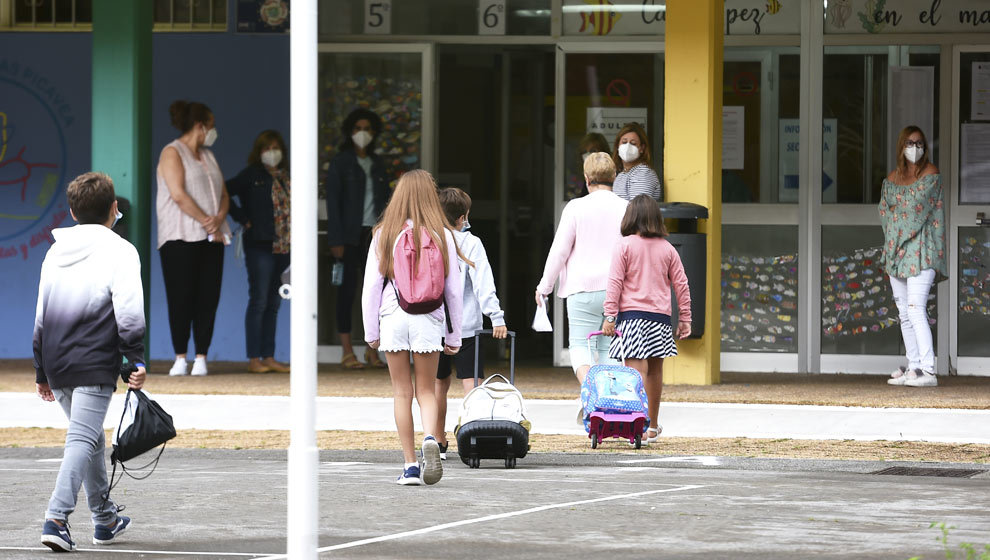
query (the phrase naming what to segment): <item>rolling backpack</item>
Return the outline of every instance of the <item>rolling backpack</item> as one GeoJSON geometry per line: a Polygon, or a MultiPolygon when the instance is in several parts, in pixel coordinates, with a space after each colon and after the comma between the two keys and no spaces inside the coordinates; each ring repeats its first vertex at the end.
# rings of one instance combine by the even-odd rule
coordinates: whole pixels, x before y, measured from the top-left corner
{"type": "Polygon", "coordinates": [[[491,329],[476,332],[475,355],[475,387],[463,398],[455,432],[459,455],[462,461],[471,468],[479,468],[482,459],[502,459],[506,468],[515,468],[516,459],[525,457],[529,449],[529,435],[531,424],[527,417],[522,395],[514,385],[515,332],[509,331],[511,343],[509,380],[500,374],[494,374],[479,385],[477,377],[478,351],[479,343],[477,339],[481,334],[491,334],[491,329]]]}

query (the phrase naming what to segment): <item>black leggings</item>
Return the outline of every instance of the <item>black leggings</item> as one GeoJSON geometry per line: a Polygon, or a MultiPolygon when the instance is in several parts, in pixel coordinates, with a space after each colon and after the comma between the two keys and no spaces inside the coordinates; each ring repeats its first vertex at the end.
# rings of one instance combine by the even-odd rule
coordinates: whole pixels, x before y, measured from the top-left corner
{"type": "Polygon", "coordinates": [[[372,229],[368,227],[363,227],[359,246],[345,245],[343,261],[344,265],[344,274],[343,281],[337,292],[337,305],[336,309],[337,331],[341,334],[350,334],[352,329],[353,306],[357,290],[358,274],[365,267],[372,236],[372,229]]]}
{"type": "Polygon", "coordinates": [[[172,343],[176,354],[186,354],[191,329],[194,337],[196,355],[207,355],[212,338],[217,307],[219,302],[223,268],[224,244],[206,241],[188,242],[175,240],[166,242],[160,249],[172,343]]]}

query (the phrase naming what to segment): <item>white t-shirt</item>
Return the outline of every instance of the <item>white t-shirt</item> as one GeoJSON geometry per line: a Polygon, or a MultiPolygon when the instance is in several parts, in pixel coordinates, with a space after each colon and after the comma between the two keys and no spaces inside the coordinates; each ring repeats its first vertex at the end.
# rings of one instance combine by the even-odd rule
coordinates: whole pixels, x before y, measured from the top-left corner
{"type": "Polygon", "coordinates": [[[374,210],[374,185],[371,171],[373,162],[371,157],[358,157],[357,160],[364,172],[366,177],[364,203],[364,215],[362,225],[367,227],[371,227],[375,225],[377,217],[374,210]]]}

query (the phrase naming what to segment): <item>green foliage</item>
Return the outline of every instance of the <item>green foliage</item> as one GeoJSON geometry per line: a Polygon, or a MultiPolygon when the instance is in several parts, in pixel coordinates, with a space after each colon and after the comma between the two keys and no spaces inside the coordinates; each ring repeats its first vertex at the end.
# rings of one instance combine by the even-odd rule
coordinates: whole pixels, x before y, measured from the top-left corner
{"type": "MultiPolygon", "coordinates": [[[[957,558],[967,560],[990,560],[990,544],[984,545],[982,552],[978,550],[975,544],[963,542],[958,545],[958,551],[950,547],[949,540],[950,531],[956,528],[943,522],[932,522],[928,528],[938,528],[941,534],[935,540],[941,543],[947,560],[952,560],[957,558]]],[[[915,557],[909,560],[920,560],[920,557],[915,557]]]]}

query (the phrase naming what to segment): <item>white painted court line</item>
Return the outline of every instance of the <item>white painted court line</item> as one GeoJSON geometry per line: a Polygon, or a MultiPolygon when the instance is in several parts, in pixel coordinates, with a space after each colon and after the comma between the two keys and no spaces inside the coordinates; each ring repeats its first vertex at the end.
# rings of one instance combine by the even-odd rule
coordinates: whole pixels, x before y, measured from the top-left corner
{"type": "Polygon", "coordinates": [[[714,456],[691,456],[689,457],[665,457],[644,459],[626,460],[618,460],[616,463],[625,464],[660,463],[693,463],[705,466],[720,466],[719,458],[714,456]]]}
{"type": "MultiPolygon", "coordinates": [[[[656,494],[690,490],[704,487],[704,485],[686,485],[678,487],[622,494],[591,499],[546,505],[515,511],[447,523],[419,529],[334,545],[317,549],[318,553],[327,552],[351,548],[426,534],[457,527],[520,516],[550,510],[589,504],[639,497],[656,494]]],[[[265,557],[257,560],[278,560],[287,557],[282,554],[265,557]]]]}
{"type": "MultiPolygon", "coordinates": [[[[263,556],[270,553],[245,553],[223,552],[173,551],[145,550],[122,549],[112,548],[108,548],[95,549],[77,548],[76,552],[116,553],[131,554],[164,555],[197,556],[251,557],[256,558],[263,556]]],[[[50,549],[46,547],[18,547],[0,546],[0,550],[13,551],[26,551],[51,553],[50,549]]]]}

